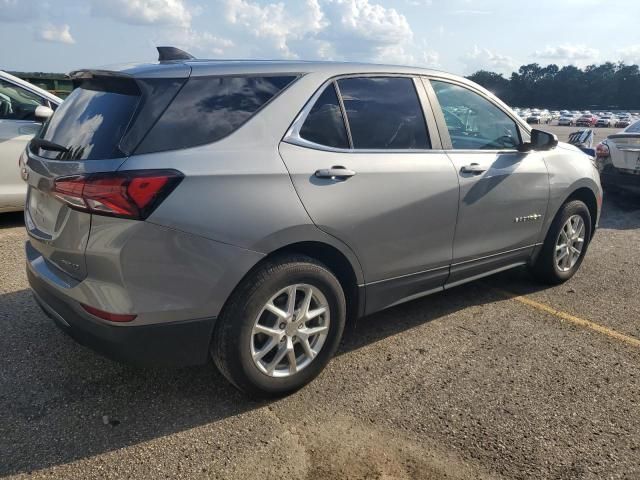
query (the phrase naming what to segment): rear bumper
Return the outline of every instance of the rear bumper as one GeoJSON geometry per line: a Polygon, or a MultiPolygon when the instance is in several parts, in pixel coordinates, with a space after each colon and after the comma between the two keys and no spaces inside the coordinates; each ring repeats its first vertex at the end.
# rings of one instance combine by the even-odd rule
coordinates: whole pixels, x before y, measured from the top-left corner
{"type": "Polygon", "coordinates": [[[82,312],[79,303],[69,298],[65,298],[44,279],[27,263],[27,276],[36,300],[46,314],[53,319],[56,325],[78,342],[112,359],[143,366],[181,366],[202,364],[207,361],[209,346],[215,319],[211,318],[176,322],[130,326],[112,324],[102,321],[82,312]]]}
{"type": "Polygon", "coordinates": [[[600,172],[601,184],[606,188],[616,188],[626,190],[640,194],[640,174],[622,173],[612,165],[608,165],[600,172]]]}

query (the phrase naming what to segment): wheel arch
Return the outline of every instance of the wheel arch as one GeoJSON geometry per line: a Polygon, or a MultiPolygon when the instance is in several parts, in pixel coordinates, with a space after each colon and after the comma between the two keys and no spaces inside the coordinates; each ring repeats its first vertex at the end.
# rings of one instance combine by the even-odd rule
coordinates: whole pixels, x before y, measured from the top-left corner
{"type": "Polygon", "coordinates": [[[596,195],[590,187],[583,186],[578,188],[568,195],[561,205],[563,205],[572,200],[580,200],[586,205],[589,210],[592,222],[591,237],[592,239],[595,232],[595,226],[598,219],[598,203],[596,195]]]}
{"type": "Polygon", "coordinates": [[[360,287],[365,283],[362,269],[358,259],[350,248],[334,237],[323,232],[316,227],[302,226],[300,228],[290,229],[284,234],[280,233],[262,241],[260,251],[265,252],[264,256],[250,268],[234,286],[229,297],[241,282],[266,262],[288,254],[299,254],[308,256],[324,264],[334,273],[341,285],[347,302],[347,318],[351,319],[363,316],[365,308],[364,288],[360,287]],[[283,242],[284,238],[288,238],[290,242],[283,242]]]}

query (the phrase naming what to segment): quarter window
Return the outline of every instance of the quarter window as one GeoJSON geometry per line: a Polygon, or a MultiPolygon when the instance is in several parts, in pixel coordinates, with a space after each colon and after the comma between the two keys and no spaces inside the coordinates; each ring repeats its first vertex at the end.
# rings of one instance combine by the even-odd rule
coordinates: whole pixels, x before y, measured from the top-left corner
{"type": "Polygon", "coordinates": [[[482,96],[466,88],[450,83],[438,81],[431,81],[435,93],[441,107],[451,140],[453,149],[483,149],[492,150],[516,148],[520,142],[519,131],[516,123],[508,115],[482,96]]]}
{"type": "Polygon", "coordinates": [[[190,78],[139,147],[137,154],[192,147],[214,142],[234,132],[294,80],[295,76],[285,76],[248,77],[244,76],[198,77],[190,78]]]}
{"type": "Polygon", "coordinates": [[[300,137],[309,141],[319,144],[331,147],[344,149],[349,148],[349,142],[337,94],[333,82],[325,88],[310,111],[300,131],[300,137]]]}
{"type": "Polygon", "coordinates": [[[425,120],[412,78],[403,77],[361,77],[338,80],[339,89],[345,108],[354,148],[359,149],[429,149],[430,145],[425,120]]]}
{"type": "Polygon", "coordinates": [[[37,107],[44,104],[43,98],[23,88],[8,82],[4,80],[0,80],[0,119],[34,121],[36,120],[35,111],[37,107]]]}

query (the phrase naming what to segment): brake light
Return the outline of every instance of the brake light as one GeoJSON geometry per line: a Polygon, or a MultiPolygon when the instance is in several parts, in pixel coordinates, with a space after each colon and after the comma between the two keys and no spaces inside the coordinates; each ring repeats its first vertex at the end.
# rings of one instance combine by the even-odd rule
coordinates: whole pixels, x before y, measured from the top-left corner
{"type": "Polygon", "coordinates": [[[133,320],[138,316],[134,314],[116,314],[108,312],[83,304],[81,304],[82,308],[90,314],[97,317],[107,321],[116,322],[128,322],[133,320]]]}
{"type": "Polygon", "coordinates": [[[607,157],[611,154],[610,153],[608,145],[604,144],[605,143],[601,143],[596,146],[596,156],[599,157],[607,157]]]}
{"type": "Polygon", "coordinates": [[[61,177],[55,180],[52,194],[72,208],[89,212],[93,214],[112,216],[135,219],[145,219],[175,188],[183,178],[183,174],[174,170],[144,170],[107,173],[102,173],[65,177],[61,177]]]}

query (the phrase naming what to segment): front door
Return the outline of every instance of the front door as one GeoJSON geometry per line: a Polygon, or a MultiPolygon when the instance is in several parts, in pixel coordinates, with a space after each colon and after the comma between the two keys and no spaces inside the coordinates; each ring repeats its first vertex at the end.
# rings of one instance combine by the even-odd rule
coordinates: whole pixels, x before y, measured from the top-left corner
{"type": "Polygon", "coordinates": [[[361,263],[367,285],[367,313],[433,289],[441,288],[448,275],[458,202],[458,179],[450,159],[442,150],[433,150],[429,132],[436,130],[431,116],[432,129],[428,128],[422,107],[425,94],[421,83],[409,77],[368,76],[342,79],[330,83],[316,95],[281,144],[280,151],[290,173],[295,187],[312,220],[319,228],[341,240],[353,250],[361,263]]]}
{"type": "Polygon", "coordinates": [[[447,283],[452,285],[473,277],[526,262],[539,238],[549,196],[549,180],[543,152],[520,152],[516,149],[521,142],[521,132],[514,119],[485,96],[464,86],[445,81],[431,80],[431,85],[439,106],[436,110],[445,124],[447,153],[453,162],[460,182],[460,203],[454,243],[451,275],[447,283]]]}

